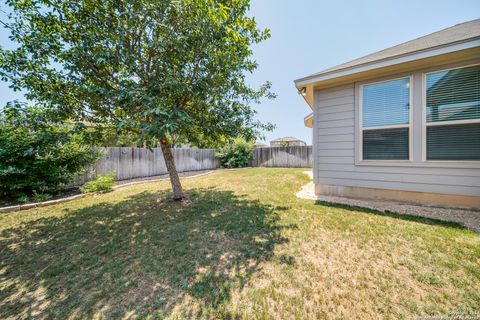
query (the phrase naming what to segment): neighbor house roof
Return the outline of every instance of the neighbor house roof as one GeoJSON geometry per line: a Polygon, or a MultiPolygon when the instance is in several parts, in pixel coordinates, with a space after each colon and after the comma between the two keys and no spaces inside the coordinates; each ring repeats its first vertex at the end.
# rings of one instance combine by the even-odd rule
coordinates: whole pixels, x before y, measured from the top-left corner
{"type": "Polygon", "coordinates": [[[285,137],[281,138],[278,138],[271,141],[271,142],[275,142],[286,141],[286,142],[293,141],[299,141],[303,142],[303,141],[295,137],[285,137]]]}
{"type": "Polygon", "coordinates": [[[258,148],[261,147],[268,147],[268,145],[264,143],[260,142],[255,142],[254,146],[258,148]]]}

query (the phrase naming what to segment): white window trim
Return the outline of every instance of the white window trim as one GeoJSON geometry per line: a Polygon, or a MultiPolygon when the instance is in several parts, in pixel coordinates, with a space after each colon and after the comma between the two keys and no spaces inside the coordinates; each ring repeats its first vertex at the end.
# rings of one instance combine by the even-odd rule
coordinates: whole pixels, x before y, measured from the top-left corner
{"type": "Polygon", "coordinates": [[[466,68],[474,66],[480,65],[480,63],[464,65],[453,67],[434,70],[422,73],[422,162],[432,164],[446,164],[450,163],[455,164],[455,163],[460,164],[460,163],[467,164],[480,164],[480,160],[427,160],[427,126],[456,125],[476,123],[480,123],[480,119],[470,119],[445,121],[433,122],[428,123],[426,117],[426,112],[427,102],[426,104],[427,94],[426,87],[427,75],[430,74],[439,72],[452,70],[466,68]]]}
{"type": "Polygon", "coordinates": [[[413,117],[413,75],[407,75],[407,76],[392,78],[384,80],[365,83],[360,84],[359,87],[358,99],[359,113],[357,124],[359,129],[359,133],[358,137],[359,141],[359,152],[358,154],[359,164],[365,164],[381,162],[382,163],[409,163],[413,162],[413,150],[412,146],[413,140],[413,129],[412,125],[413,117]],[[382,83],[409,78],[409,124],[391,125],[371,127],[363,128],[363,86],[382,83]],[[409,128],[409,160],[387,159],[363,159],[363,130],[394,129],[397,128],[409,128]]]}

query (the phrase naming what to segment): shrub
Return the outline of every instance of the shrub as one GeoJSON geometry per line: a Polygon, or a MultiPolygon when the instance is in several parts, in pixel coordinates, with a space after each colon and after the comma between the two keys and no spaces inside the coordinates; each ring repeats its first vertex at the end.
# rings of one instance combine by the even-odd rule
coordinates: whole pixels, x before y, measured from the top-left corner
{"type": "Polygon", "coordinates": [[[289,143],[283,139],[281,139],[280,143],[280,147],[289,147],[289,143]]]}
{"type": "Polygon", "coordinates": [[[95,192],[104,192],[111,191],[113,187],[115,184],[115,173],[111,173],[104,176],[98,176],[95,180],[88,182],[83,186],[82,191],[82,192],[86,193],[95,192]]]}
{"type": "Polygon", "coordinates": [[[52,196],[48,194],[34,194],[33,196],[33,200],[36,202],[43,202],[48,200],[52,198],[52,196]]]}
{"type": "Polygon", "coordinates": [[[16,200],[20,203],[24,204],[28,202],[30,200],[28,196],[24,195],[21,196],[16,200]]]}
{"type": "Polygon", "coordinates": [[[235,139],[217,152],[217,158],[219,159],[222,166],[228,168],[234,168],[245,167],[248,165],[248,161],[252,158],[254,146],[254,143],[246,141],[245,139],[240,137],[235,139]]]}
{"type": "Polygon", "coordinates": [[[35,107],[27,107],[16,103],[6,107],[0,114],[0,196],[25,199],[21,196],[45,195],[57,192],[73,181],[76,176],[84,171],[98,160],[100,153],[96,148],[86,143],[83,132],[76,126],[67,122],[59,122],[51,118],[46,109],[35,107]]]}

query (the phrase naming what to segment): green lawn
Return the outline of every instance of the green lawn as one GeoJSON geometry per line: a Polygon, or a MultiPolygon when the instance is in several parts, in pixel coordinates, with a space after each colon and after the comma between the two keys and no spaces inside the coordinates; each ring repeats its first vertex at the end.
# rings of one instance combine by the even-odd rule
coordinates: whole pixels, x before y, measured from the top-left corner
{"type": "Polygon", "coordinates": [[[305,319],[402,318],[428,314],[443,315],[457,311],[480,309],[480,235],[454,224],[393,214],[384,215],[368,210],[321,204],[295,198],[295,192],[309,180],[300,169],[275,169],[259,168],[219,172],[183,181],[190,200],[179,204],[171,201],[168,181],[133,186],[59,205],[0,215],[0,318],[57,318],[90,318],[219,319],[305,319]]]}

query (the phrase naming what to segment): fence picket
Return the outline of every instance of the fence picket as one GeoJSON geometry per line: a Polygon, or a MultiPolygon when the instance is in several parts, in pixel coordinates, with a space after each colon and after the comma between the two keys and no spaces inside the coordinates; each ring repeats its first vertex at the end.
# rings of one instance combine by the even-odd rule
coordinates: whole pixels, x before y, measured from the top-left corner
{"type": "MultiPolygon", "coordinates": [[[[86,182],[93,179],[98,174],[104,175],[115,171],[117,180],[122,180],[166,174],[167,172],[161,149],[157,148],[150,150],[146,148],[114,147],[102,148],[105,154],[89,172],[77,178],[73,185],[82,185],[86,182]]],[[[282,147],[258,148],[254,150],[252,159],[249,163],[249,166],[258,167],[312,167],[312,146],[295,146],[293,147],[282,147]]],[[[216,169],[220,167],[220,163],[216,157],[214,149],[173,149],[173,154],[178,172],[206,170],[216,169]]]]}
{"type": "Polygon", "coordinates": [[[256,148],[253,153],[253,158],[248,165],[255,167],[287,167],[291,168],[302,167],[312,167],[313,160],[312,157],[312,146],[293,146],[289,147],[276,147],[256,148]]]}

